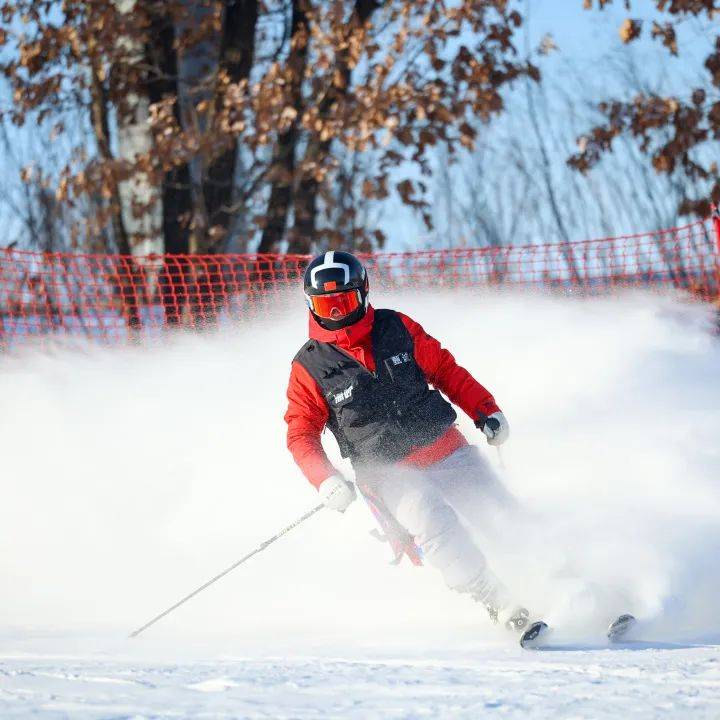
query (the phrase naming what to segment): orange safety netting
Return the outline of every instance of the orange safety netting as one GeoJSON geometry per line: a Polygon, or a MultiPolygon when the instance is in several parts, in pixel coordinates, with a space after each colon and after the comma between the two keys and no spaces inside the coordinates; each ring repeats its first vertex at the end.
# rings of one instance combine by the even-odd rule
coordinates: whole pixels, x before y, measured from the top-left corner
{"type": "MultiPolygon", "coordinates": [[[[236,255],[140,257],[30,252],[0,249],[0,346],[9,347],[36,337],[81,336],[112,342],[153,336],[172,326],[208,327],[269,312],[288,300],[287,288],[295,289],[294,302],[300,302],[299,281],[308,257],[293,255],[236,255]]],[[[459,248],[401,253],[380,253],[364,256],[374,288],[405,289],[428,285],[441,288],[476,287],[545,287],[561,292],[600,293],[616,288],[639,287],[676,288],[710,301],[720,297],[720,217],[670,230],[580,242],[512,247],[459,248]]]]}

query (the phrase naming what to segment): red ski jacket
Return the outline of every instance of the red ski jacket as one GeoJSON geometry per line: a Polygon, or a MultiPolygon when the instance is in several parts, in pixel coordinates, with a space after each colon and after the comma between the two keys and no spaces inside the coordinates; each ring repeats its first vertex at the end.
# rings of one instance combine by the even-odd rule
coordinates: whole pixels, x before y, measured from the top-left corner
{"type": "MultiPolygon", "coordinates": [[[[329,417],[328,406],[316,382],[301,364],[293,362],[287,391],[288,405],[285,420],[288,426],[287,443],[295,461],[309,481],[317,487],[328,477],[336,472],[323,450],[321,436],[329,417]]],[[[442,347],[438,341],[426,333],[420,325],[402,313],[398,313],[413,339],[415,359],[429,383],[442,392],[474,421],[481,415],[490,415],[500,411],[492,395],[463,368],[457,364],[451,353],[442,347]]],[[[333,344],[350,354],[371,371],[376,370],[370,341],[375,312],[370,306],[364,318],[349,327],[334,331],[324,329],[309,315],[309,335],[311,339],[333,344]]],[[[401,462],[425,468],[446,457],[468,442],[461,432],[454,426],[429,446],[416,448],[401,462]]]]}

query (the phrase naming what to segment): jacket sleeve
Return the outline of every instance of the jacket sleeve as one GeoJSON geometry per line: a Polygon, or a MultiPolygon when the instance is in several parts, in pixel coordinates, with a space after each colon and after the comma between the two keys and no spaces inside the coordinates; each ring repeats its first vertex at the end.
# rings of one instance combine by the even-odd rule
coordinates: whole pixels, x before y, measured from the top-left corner
{"type": "Polygon", "coordinates": [[[287,427],[287,445],[295,461],[309,481],[316,487],[336,471],[325,454],[321,441],[321,435],[329,416],[327,405],[316,383],[305,368],[297,362],[293,362],[287,391],[288,407],[285,416],[287,427]]]}
{"type": "Polygon", "coordinates": [[[490,392],[484,387],[465,369],[456,363],[454,356],[434,338],[426,333],[418,323],[399,312],[399,314],[405,326],[413,338],[415,351],[415,359],[428,381],[437,389],[444,393],[453,403],[459,407],[474,421],[481,415],[490,415],[500,410],[490,392]]]}

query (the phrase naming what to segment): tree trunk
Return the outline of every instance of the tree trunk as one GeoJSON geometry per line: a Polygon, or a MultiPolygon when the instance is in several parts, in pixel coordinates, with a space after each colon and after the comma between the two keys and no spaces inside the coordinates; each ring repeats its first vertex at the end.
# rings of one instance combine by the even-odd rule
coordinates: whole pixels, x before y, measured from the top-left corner
{"type": "MultiPolygon", "coordinates": [[[[118,299],[123,317],[131,331],[141,327],[140,306],[136,283],[137,271],[131,257],[126,260],[124,256],[131,256],[131,249],[120,205],[120,195],[118,186],[113,183],[110,211],[110,220],[114,241],[121,256],[113,259],[115,271],[110,277],[114,293],[118,299]]],[[[111,151],[107,93],[103,81],[103,73],[100,59],[91,52],[90,69],[90,107],[91,123],[101,161],[109,163],[114,159],[111,151]]]]}
{"type": "MultiPolygon", "coordinates": [[[[91,55],[90,80],[90,94],[91,98],[90,107],[91,123],[98,152],[101,160],[108,163],[114,159],[110,148],[110,131],[109,127],[107,94],[103,83],[100,59],[91,55]]],[[[117,246],[117,251],[121,254],[130,254],[130,247],[118,201],[118,190],[115,185],[112,194],[113,195],[110,220],[114,240],[117,246]]]]}
{"type": "Polygon", "coordinates": [[[276,251],[278,243],[282,240],[285,233],[292,194],[292,188],[295,172],[295,155],[299,134],[298,119],[302,113],[302,94],[301,89],[306,67],[309,38],[308,19],[306,13],[306,0],[293,0],[292,7],[291,36],[291,47],[287,62],[290,86],[289,101],[291,106],[298,113],[287,129],[279,134],[274,150],[270,173],[272,187],[266,213],[266,222],[258,249],[258,253],[268,253],[276,251]]]}
{"type": "MultiPolygon", "coordinates": [[[[163,308],[166,324],[171,327],[179,324],[187,306],[187,291],[188,276],[186,259],[173,257],[190,254],[191,250],[191,223],[194,216],[194,209],[191,173],[188,162],[183,162],[174,166],[165,173],[162,183],[162,200],[163,210],[162,223],[165,253],[162,264],[158,271],[155,290],[163,308]]],[[[157,74],[149,82],[148,88],[151,104],[171,98],[174,102],[173,111],[179,126],[182,125],[178,57],[175,42],[177,33],[172,18],[167,14],[160,12],[151,17],[147,53],[157,74]]]]}
{"type": "MultiPolygon", "coordinates": [[[[255,34],[259,9],[259,0],[230,0],[225,7],[219,64],[220,70],[225,72],[230,82],[235,84],[248,79],[254,62],[255,34]]],[[[237,139],[233,139],[224,150],[217,155],[206,168],[203,179],[203,192],[208,224],[208,230],[217,227],[225,237],[230,227],[233,215],[231,207],[235,185],[238,145],[237,139]]],[[[202,252],[212,252],[214,243],[208,235],[205,247],[198,249],[202,252]]]]}
{"type": "MultiPolygon", "coordinates": [[[[288,253],[308,254],[316,235],[317,219],[317,197],[320,185],[318,172],[322,170],[331,149],[332,140],[322,140],[316,135],[309,140],[301,166],[302,173],[295,195],[295,222],[288,246],[288,253]]],[[[344,49],[338,52],[333,77],[341,77],[340,83],[336,83],[329,89],[320,105],[319,113],[321,120],[329,117],[336,108],[343,96],[347,94],[352,75],[350,52],[350,43],[346,43],[344,49]]],[[[348,36],[361,32],[374,11],[381,4],[376,0],[356,0],[348,27],[348,36]]]]}
{"type": "MultiPolygon", "coordinates": [[[[150,106],[148,69],[138,72],[139,80],[135,82],[128,82],[128,77],[141,64],[148,65],[147,47],[141,38],[129,32],[118,39],[127,54],[126,64],[113,70],[123,91],[123,102],[117,107],[117,126],[118,156],[132,166],[138,158],[152,153],[154,144],[150,122],[150,106]]],[[[128,235],[132,254],[138,256],[164,253],[162,229],[162,188],[145,172],[135,171],[130,179],[119,182],[119,194],[123,219],[128,235]]],[[[119,12],[128,16],[141,10],[135,0],[114,0],[119,12]]]]}
{"type": "MultiPolygon", "coordinates": [[[[165,174],[162,185],[162,230],[165,252],[172,254],[186,254],[190,252],[190,224],[194,212],[190,168],[186,162],[175,166],[165,174]]],[[[157,70],[157,76],[150,79],[148,85],[148,95],[151,103],[158,103],[170,97],[174,100],[174,116],[181,125],[180,92],[178,77],[178,61],[177,52],[174,44],[176,35],[172,19],[163,13],[151,16],[150,33],[148,40],[147,55],[151,62],[151,66],[157,70]]]]}

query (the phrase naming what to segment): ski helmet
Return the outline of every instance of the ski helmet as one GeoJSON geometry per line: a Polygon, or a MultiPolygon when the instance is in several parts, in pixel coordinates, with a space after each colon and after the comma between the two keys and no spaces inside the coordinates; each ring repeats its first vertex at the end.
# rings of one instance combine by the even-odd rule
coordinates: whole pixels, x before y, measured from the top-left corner
{"type": "Polygon", "coordinates": [[[366,269],[360,261],[350,253],[339,251],[328,251],[312,260],[305,270],[304,279],[304,291],[307,304],[313,316],[320,325],[329,330],[338,330],[359,321],[366,313],[368,305],[369,285],[366,269]]]}

